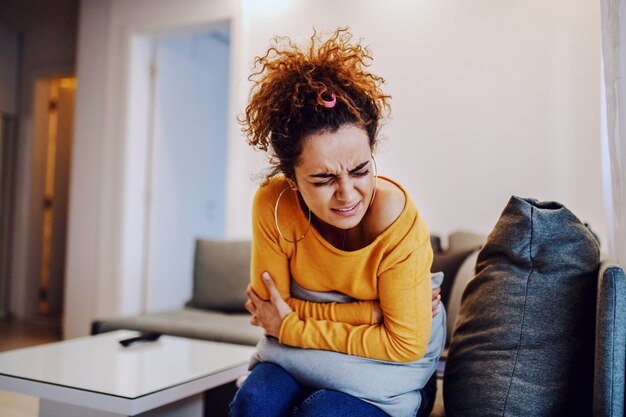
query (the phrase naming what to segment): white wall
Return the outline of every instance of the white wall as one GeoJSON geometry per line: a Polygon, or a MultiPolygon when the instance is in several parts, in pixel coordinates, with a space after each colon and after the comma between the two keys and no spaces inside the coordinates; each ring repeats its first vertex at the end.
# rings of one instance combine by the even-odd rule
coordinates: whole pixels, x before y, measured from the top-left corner
{"type": "Polygon", "coordinates": [[[275,34],[291,35],[297,40],[307,39],[313,27],[326,31],[346,24],[370,46],[376,60],[371,69],[387,79],[387,90],[393,97],[393,115],[386,127],[378,158],[380,172],[404,183],[435,234],[464,229],[488,233],[511,194],[561,201],[606,237],[601,199],[599,147],[599,4],[582,0],[513,0],[506,2],[479,0],[469,3],[450,0],[394,1],[268,0],[212,1],[188,0],[174,3],[163,0],[84,0],[81,14],[78,104],[82,117],[77,113],[67,285],[65,334],[70,337],[86,333],[91,318],[126,311],[121,304],[126,284],[120,277],[123,191],[126,90],[128,82],[128,51],[132,34],[174,25],[189,26],[226,18],[232,21],[231,92],[226,213],[226,235],[230,238],[250,237],[250,204],[256,184],[249,176],[261,173],[264,157],[248,149],[233,118],[244,108],[250,85],[247,79],[254,56],[262,54],[275,34]]]}
{"type": "MultiPolygon", "coordinates": [[[[406,186],[434,233],[446,234],[459,228],[488,233],[512,194],[559,201],[596,229],[604,239],[606,234],[602,204],[600,172],[599,112],[600,32],[599,3],[579,0],[541,0],[496,2],[488,0],[465,2],[452,0],[406,1],[295,1],[281,7],[270,7],[279,1],[248,0],[243,7],[248,68],[253,57],[266,51],[271,36],[282,33],[302,40],[310,36],[312,27],[329,30],[342,25],[350,26],[356,38],[364,38],[375,56],[372,70],[385,78],[387,92],[392,95],[392,116],[383,133],[385,138],[379,150],[378,163],[380,173],[396,179],[406,186]]],[[[229,222],[233,235],[249,235],[249,224],[229,222]]],[[[244,218],[251,201],[247,199],[236,207],[238,218],[244,218]]]]}
{"type": "MultiPolygon", "coordinates": [[[[148,214],[149,227],[144,244],[146,250],[144,311],[150,312],[176,309],[191,299],[196,238],[224,239],[224,184],[226,157],[226,127],[228,94],[225,84],[228,79],[228,45],[207,35],[208,34],[160,39],[156,43],[156,75],[153,101],[154,117],[152,122],[153,130],[151,145],[148,214]]],[[[128,178],[135,175],[129,172],[128,178]]]]}

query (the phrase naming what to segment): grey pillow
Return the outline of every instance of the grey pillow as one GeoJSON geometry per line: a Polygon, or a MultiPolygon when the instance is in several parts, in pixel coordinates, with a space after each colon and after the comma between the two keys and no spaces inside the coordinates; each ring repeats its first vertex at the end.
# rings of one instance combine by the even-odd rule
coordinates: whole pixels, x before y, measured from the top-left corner
{"type": "Polygon", "coordinates": [[[193,284],[193,297],[186,305],[190,307],[228,312],[246,312],[244,305],[247,299],[245,292],[250,279],[251,241],[219,241],[198,239],[196,243],[193,284]]]}
{"type": "Polygon", "coordinates": [[[566,416],[591,415],[593,388],[593,357],[596,281],[600,258],[599,243],[587,227],[562,204],[512,197],[478,256],[475,278],[469,282],[464,293],[449,353],[444,379],[444,404],[447,417],[498,416],[566,416]]]}

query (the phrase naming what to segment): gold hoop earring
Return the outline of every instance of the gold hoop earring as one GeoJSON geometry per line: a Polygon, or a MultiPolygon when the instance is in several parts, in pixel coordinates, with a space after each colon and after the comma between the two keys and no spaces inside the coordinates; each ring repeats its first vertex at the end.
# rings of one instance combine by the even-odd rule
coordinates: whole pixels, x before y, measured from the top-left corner
{"type": "Polygon", "coordinates": [[[275,225],[278,232],[281,238],[290,243],[296,243],[302,240],[307,234],[311,224],[311,210],[307,206],[308,212],[308,223],[306,229],[304,233],[301,237],[294,241],[286,238],[280,229],[278,221],[278,208],[279,202],[282,196],[286,191],[291,188],[286,188],[281,192],[277,198],[274,209],[274,215],[275,225]]]}
{"type": "Polygon", "coordinates": [[[377,165],[374,157],[371,154],[372,162],[373,160],[374,172],[374,190],[371,197],[370,202],[368,206],[369,207],[371,206],[374,200],[376,194],[377,186],[378,175],[377,172],[377,165]]]}

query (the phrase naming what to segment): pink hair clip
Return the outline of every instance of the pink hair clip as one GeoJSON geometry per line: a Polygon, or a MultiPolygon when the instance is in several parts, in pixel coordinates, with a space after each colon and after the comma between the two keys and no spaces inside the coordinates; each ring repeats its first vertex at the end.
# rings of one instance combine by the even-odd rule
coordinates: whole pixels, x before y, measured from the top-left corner
{"type": "Polygon", "coordinates": [[[330,101],[324,100],[321,96],[321,94],[318,98],[318,104],[319,104],[326,108],[332,108],[335,106],[337,101],[336,96],[334,93],[330,92],[331,99],[330,101]]]}

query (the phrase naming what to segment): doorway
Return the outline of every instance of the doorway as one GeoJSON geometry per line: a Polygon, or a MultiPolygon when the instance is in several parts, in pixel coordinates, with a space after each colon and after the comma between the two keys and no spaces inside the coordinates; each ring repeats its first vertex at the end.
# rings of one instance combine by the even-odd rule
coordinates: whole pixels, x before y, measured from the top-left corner
{"type": "Polygon", "coordinates": [[[125,223],[123,234],[128,247],[124,252],[123,275],[131,279],[140,276],[137,287],[142,313],[181,307],[191,297],[195,239],[202,238],[222,239],[225,234],[225,197],[229,69],[230,55],[230,27],[228,22],[219,22],[200,30],[178,31],[174,34],[139,35],[133,40],[131,66],[129,137],[125,178],[126,188],[125,217],[142,221],[125,223]]]}
{"type": "Polygon", "coordinates": [[[35,110],[34,114],[36,143],[42,143],[42,171],[43,187],[41,201],[40,256],[37,311],[39,316],[56,320],[61,320],[63,302],[69,187],[71,157],[73,130],[74,104],[76,92],[76,79],[72,77],[41,78],[35,82],[35,110]]]}

